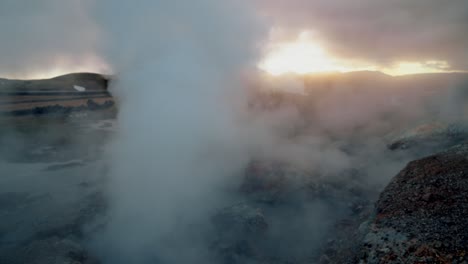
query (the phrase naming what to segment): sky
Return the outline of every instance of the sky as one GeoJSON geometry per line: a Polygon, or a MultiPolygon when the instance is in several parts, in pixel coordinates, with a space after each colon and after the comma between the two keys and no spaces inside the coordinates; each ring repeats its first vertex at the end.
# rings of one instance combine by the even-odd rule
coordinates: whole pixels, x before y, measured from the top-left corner
{"type": "Polygon", "coordinates": [[[97,54],[96,46],[98,42],[98,31],[93,22],[89,17],[84,7],[83,1],[77,0],[68,1],[54,0],[29,1],[24,0],[0,0],[0,34],[1,38],[0,53],[0,77],[21,78],[30,78],[46,76],[53,76],[64,71],[103,71],[106,67],[97,54]]]}
{"type": "Polygon", "coordinates": [[[468,1],[462,0],[450,0],[446,1],[434,0],[292,0],[257,0],[263,16],[268,17],[271,28],[276,28],[276,38],[295,39],[300,32],[307,31],[313,32],[316,41],[328,50],[332,54],[343,59],[362,61],[379,68],[388,68],[400,63],[410,64],[420,62],[436,68],[444,68],[452,70],[468,70],[468,37],[466,33],[468,26],[468,1]]]}
{"type": "MultiPolygon", "coordinates": [[[[229,189],[248,163],[258,157],[275,160],[284,160],[315,167],[320,173],[333,174],[349,168],[350,164],[361,164],[371,156],[382,176],[381,157],[374,150],[387,147],[378,139],[366,139],[364,150],[354,157],[343,151],[341,142],[335,142],[332,138],[354,131],[379,131],[392,125],[383,118],[396,105],[388,104],[385,90],[374,89],[363,93],[338,89],[314,101],[313,134],[290,142],[286,135],[296,134],[301,112],[288,108],[257,115],[245,110],[250,95],[244,86],[245,69],[251,70],[252,65],[272,75],[331,71],[378,70],[395,75],[423,72],[468,70],[467,42],[468,0],[176,0],[0,0],[0,77],[19,78],[46,78],[63,73],[78,71],[87,71],[117,74],[110,91],[119,98],[118,126],[115,138],[105,151],[109,178],[106,185],[109,202],[105,228],[95,238],[96,250],[105,263],[206,263],[206,251],[214,244],[206,241],[198,223],[208,223],[207,215],[222,207],[231,199],[219,193],[229,189]]],[[[422,104],[410,104],[397,110],[404,116],[413,116],[424,108],[422,104]]],[[[394,163],[383,158],[386,172],[393,175],[394,163]]],[[[311,225],[319,221],[307,221],[311,225]]]]}
{"type": "MultiPolygon", "coordinates": [[[[259,34],[258,41],[264,54],[263,60],[259,61],[259,65],[272,60],[282,60],[278,65],[270,65],[267,72],[271,73],[333,71],[378,70],[395,75],[422,72],[451,71],[468,71],[468,35],[466,31],[468,27],[468,1],[464,0],[261,0],[250,1],[250,7],[262,22],[267,34],[259,34]],[[296,57],[301,48],[306,50],[300,61],[296,57]],[[308,37],[304,43],[304,33],[308,37]]],[[[64,71],[87,71],[110,72],[111,68],[99,52],[100,33],[89,14],[89,3],[96,0],[75,0],[71,1],[47,0],[32,3],[25,0],[1,0],[0,5],[0,34],[2,38],[0,49],[0,77],[42,77],[48,75],[56,75],[64,71]]],[[[223,0],[227,3],[234,0],[223,0]]]]}

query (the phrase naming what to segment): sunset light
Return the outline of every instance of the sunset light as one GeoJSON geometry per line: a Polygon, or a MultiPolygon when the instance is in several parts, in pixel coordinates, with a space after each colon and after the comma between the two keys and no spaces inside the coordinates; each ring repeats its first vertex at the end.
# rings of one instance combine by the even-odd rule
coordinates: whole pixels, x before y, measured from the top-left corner
{"type": "Polygon", "coordinates": [[[450,65],[445,61],[427,61],[425,62],[400,62],[393,66],[388,68],[381,69],[382,72],[395,76],[412,74],[429,73],[433,73],[450,72],[450,65]]]}
{"type": "Polygon", "coordinates": [[[264,264],[335,263],[339,264],[468,263],[468,0],[203,0],[199,1],[57,0],[0,0],[0,264],[99,264],[264,264]]]}
{"type": "Polygon", "coordinates": [[[274,43],[268,45],[266,55],[257,66],[262,70],[273,76],[278,76],[286,74],[308,74],[330,72],[376,71],[380,71],[389,75],[395,76],[412,74],[450,72],[450,66],[447,61],[431,60],[421,62],[407,61],[396,62],[389,66],[378,66],[368,62],[343,59],[333,55],[324,47],[314,40],[308,31],[303,31],[294,41],[274,43]]]}
{"type": "Polygon", "coordinates": [[[275,76],[289,73],[300,74],[327,72],[343,72],[356,70],[358,67],[354,68],[351,66],[330,55],[324,48],[314,41],[307,32],[302,32],[296,40],[291,42],[281,43],[271,45],[269,51],[264,59],[259,63],[259,68],[270,74],[275,76]]]}
{"type": "Polygon", "coordinates": [[[79,59],[72,59],[64,56],[60,56],[48,67],[43,68],[39,67],[31,68],[27,68],[22,71],[10,72],[12,73],[6,72],[2,77],[13,79],[46,79],[55,77],[71,73],[82,72],[91,72],[105,74],[111,74],[112,70],[110,66],[103,60],[97,56],[89,55],[79,59]]]}

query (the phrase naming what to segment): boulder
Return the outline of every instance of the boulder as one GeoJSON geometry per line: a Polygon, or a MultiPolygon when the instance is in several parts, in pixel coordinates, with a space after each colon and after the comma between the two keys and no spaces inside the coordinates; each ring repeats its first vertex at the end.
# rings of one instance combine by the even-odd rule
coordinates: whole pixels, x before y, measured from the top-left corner
{"type": "Polygon", "coordinates": [[[408,130],[392,139],[387,147],[391,150],[403,150],[417,152],[419,156],[432,154],[461,143],[468,138],[468,125],[461,123],[444,124],[435,122],[436,123],[428,123],[420,125],[408,130]]]}
{"type": "Polygon", "coordinates": [[[375,213],[366,226],[362,243],[355,263],[468,263],[468,257],[468,188],[468,144],[462,144],[435,155],[411,162],[395,177],[382,193],[376,205],[375,213]]]}
{"type": "Polygon", "coordinates": [[[216,241],[214,243],[214,248],[220,258],[222,263],[245,263],[256,258],[258,254],[258,250],[256,246],[266,232],[268,227],[268,224],[262,212],[259,208],[255,208],[245,203],[241,203],[220,210],[212,219],[217,237],[216,241]]]}

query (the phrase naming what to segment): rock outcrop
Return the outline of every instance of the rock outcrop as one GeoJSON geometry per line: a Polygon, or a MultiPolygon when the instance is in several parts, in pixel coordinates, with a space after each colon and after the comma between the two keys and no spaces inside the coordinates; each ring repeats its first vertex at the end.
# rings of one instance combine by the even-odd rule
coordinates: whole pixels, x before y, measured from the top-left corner
{"type": "Polygon", "coordinates": [[[468,138],[468,125],[461,123],[444,124],[434,122],[436,123],[429,123],[418,126],[407,131],[390,142],[388,146],[390,150],[398,151],[396,150],[411,152],[419,156],[441,151],[447,148],[461,143],[468,138]]]}
{"type": "Polygon", "coordinates": [[[114,105],[114,99],[108,91],[108,87],[109,77],[98,74],[88,73],[75,73],[65,75],[50,79],[36,80],[0,80],[0,114],[9,116],[38,115],[50,114],[57,115],[67,115],[72,112],[111,109],[114,105]]]}
{"type": "Polygon", "coordinates": [[[218,212],[212,219],[217,234],[220,234],[214,244],[215,251],[219,253],[222,263],[243,263],[259,257],[257,247],[259,242],[264,236],[268,227],[268,224],[260,208],[255,208],[245,203],[241,203],[227,208],[225,208],[218,212]]]}
{"type": "Polygon", "coordinates": [[[468,144],[462,144],[435,155],[411,162],[397,175],[382,193],[376,205],[375,213],[367,225],[367,230],[364,235],[360,251],[355,263],[468,263],[468,144]]]}

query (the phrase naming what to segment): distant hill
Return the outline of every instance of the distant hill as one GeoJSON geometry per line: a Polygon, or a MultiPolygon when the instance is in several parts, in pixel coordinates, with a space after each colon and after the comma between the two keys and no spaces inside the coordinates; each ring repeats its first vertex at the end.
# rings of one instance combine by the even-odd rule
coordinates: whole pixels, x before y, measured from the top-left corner
{"type": "Polygon", "coordinates": [[[53,112],[67,114],[74,111],[79,111],[89,109],[94,110],[102,107],[109,107],[113,105],[113,99],[107,89],[109,80],[108,77],[99,74],[89,73],[73,73],[49,79],[31,80],[22,80],[0,79],[0,113],[14,115],[45,114],[53,112]]]}
{"type": "Polygon", "coordinates": [[[467,86],[468,82],[468,73],[441,73],[419,74],[396,76],[391,76],[380,72],[366,71],[361,71],[359,72],[339,73],[317,74],[311,74],[303,77],[307,89],[328,88],[338,88],[342,87],[347,88],[365,88],[380,89],[384,88],[403,89],[420,89],[431,90],[441,88],[460,86],[467,86]]]}
{"type": "Polygon", "coordinates": [[[353,72],[351,73],[338,73],[316,74],[304,76],[290,76],[269,78],[264,84],[260,82],[254,92],[249,105],[253,110],[266,112],[281,108],[288,109],[293,108],[307,124],[302,130],[312,130],[319,129],[333,132],[338,137],[346,136],[351,131],[361,130],[360,136],[379,130],[383,134],[437,119],[442,119],[449,122],[468,115],[468,73],[458,73],[422,74],[393,77],[379,72],[353,72]],[[285,87],[273,88],[275,82],[282,84],[283,80],[278,78],[286,78],[285,87]],[[370,121],[379,123],[368,130],[370,121]],[[295,86],[293,91],[288,91],[288,84],[295,86]],[[298,87],[303,88],[303,92],[297,93],[298,87]]]}
{"type": "Polygon", "coordinates": [[[61,91],[65,92],[68,91],[73,92],[77,91],[73,88],[75,85],[85,87],[89,91],[107,91],[108,79],[104,76],[99,74],[89,73],[73,73],[71,74],[64,75],[49,79],[29,80],[20,80],[0,79],[0,92],[22,92],[29,91],[27,92],[50,91],[61,91]]]}

